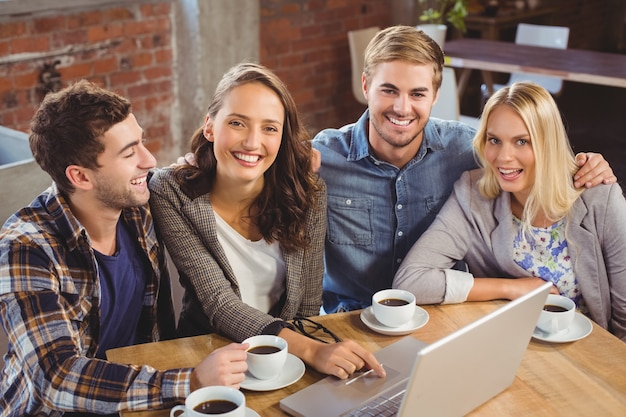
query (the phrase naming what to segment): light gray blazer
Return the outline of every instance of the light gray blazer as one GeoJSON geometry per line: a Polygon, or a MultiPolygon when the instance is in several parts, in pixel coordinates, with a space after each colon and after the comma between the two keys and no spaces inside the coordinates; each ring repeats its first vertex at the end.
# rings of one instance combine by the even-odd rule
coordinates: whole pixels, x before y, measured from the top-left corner
{"type": "Polygon", "coordinates": [[[281,299],[269,314],[251,307],[242,301],[238,282],[222,247],[217,238],[216,223],[211,204],[207,181],[188,189],[182,189],[175,181],[172,168],[156,169],[150,180],[150,206],[159,235],[163,240],[178,270],[185,292],[178,330],[179,336],[217,332],[235,341],[241,341],[250,336],[263,333],[277,333],[285,326],[284,321],[297,316],[319,315],[322,299],[323,253],[326,225],[326,185],[320,180],[321,190],[318,195],[318,205],[307,212],[307,232],[311,243],[308,248],[289,252],[282,250],[286,269],[285,289],[281,299]]]}
{"type": "MultiPolygon", "coordinates": [[[[485,199],[480,193],[476,182],[482,175],[482,170],[466,171],[455,184],[453,192],[433,223],[409,251],[394,279],[393,286],[411,291],[416,295],[418,304],[442,303],[446,299],[447,279],[456,274],[466,273],[450,270],[457,260],[465,260],[473,276],[482,277],[526,277],[528,273],[514,262],[512,250],[513,224],[511,218],[510,193],[503,193],[494,200],[485,199]]],[[[597,186],[584,192],[575,203],[566,222],[566,237],[574,271],[592,319],[626,342],[626,201],[618,184],[597,186]]]]}

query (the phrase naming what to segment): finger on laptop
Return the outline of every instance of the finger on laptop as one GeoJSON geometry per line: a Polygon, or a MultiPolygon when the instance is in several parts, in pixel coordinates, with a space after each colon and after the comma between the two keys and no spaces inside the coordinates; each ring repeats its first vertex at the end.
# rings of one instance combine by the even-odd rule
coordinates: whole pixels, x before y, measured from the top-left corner
{"type": "Polygon", "coordinates": [[[357,369],[365,368],[373,370],[379,377],[386,377],[386,372],[382,365],[376,358],[373,353],[369,351],[362,346],[351,340],[346,341],[346,343],[349,343],[351,349],[354,354],[358,356],[360,362],[361,360],[362,362],[361,366],[358,366],[357,369]]]}

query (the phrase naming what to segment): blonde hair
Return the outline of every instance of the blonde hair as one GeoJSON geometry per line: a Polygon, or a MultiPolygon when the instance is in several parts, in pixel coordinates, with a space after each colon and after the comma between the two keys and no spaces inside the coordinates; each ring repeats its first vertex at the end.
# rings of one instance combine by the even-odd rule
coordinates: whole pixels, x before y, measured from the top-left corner
{"type": "MultiPolygon", "coordinates": [[[[583,190],[576,189],[573,184],[573,175],[578,169],[558,108],[550,93],[539,85],[528,82],[519,82],[499,90],[489,99],[484,108],[480,124],[473,141],[477,157],[481,166],[487,166],[484,154],[487,137],[487,127],[491,113],[500,106],[507,106],[520,116],[528,131],[535,160],[535,180],[523,210],[523,230],[527,231],[533,219],[540,213],[544,214],[549,221],[554,222],[566,216],[583,190]]],[[[479,191],[487,198],[495,198],[502,192],[494,172],[489,169],[484,169],[484,173],[479,182],[479,191]]]]}
{"type": "Polygon", "coordinates": [[[367,46],[364,57],[364,74],[369,85],[373,72],[378,64],[398,60],[420,65],[433,64],[433,85],[435,92],[440,88],[442,80],[442,73],[444,62],[444,54],[437,43],[422,31],[412,26],[399,25],[386,28],[378,32],[367,46]]]}

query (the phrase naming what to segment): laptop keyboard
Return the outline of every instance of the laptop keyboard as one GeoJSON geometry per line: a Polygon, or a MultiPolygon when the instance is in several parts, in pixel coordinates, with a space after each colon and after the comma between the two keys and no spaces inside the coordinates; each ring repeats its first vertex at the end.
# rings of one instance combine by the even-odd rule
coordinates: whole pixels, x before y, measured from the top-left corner
{"type": "Polygon", "coordinates": [[[360,408],[344,415],[346,417],[368,417],[379,416],[388,417],[395,416],[399,411],[406,389],[406,384],[398,387],[390,392],[387,392],[373,399],[360,408]]]}

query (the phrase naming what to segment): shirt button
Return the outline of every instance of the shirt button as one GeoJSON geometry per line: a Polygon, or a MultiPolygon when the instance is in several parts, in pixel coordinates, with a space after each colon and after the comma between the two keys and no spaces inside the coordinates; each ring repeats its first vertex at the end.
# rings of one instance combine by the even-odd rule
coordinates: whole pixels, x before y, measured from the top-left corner
{"type": "Polygon", "coordinates": [[[398,234],[398,236],[403,236],[403,232],[401,231],[399,231],[398,234]]]}
{"type": "Polygon", "coordinates": [[[397,180],[398,182],[402,180],[402,176],[400,176],[402,175],[398,176],[397,180]]]}
{"type": "Polygon", "coordinates": [[[402,258],[397,258],[396,261],[399,265],[402,261],[402,258]]]}
{"type": "Polygon", "coordinates": [[[347,204],[345,205],[351,205],[352,201],[349,199],[347,199],[345,203],[347,204]]]}
{"type": "Polygon", "coordinates": [[[397,207],[398,210],[400,210],[404,207],[403,206],[402,204],[398,204],[397,207]]]}

